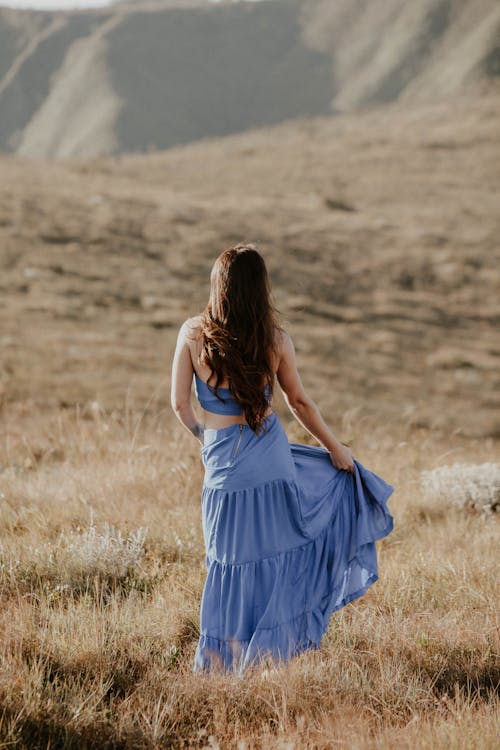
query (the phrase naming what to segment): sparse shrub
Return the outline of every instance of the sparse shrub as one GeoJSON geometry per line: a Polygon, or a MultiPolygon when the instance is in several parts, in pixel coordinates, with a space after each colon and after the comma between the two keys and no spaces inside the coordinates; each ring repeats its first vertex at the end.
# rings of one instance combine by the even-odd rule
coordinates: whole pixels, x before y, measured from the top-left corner
{"type": "Polygon", "coordinates": [[[356,208],[349,202],[342,198],[327,196],[325,196],[324,201],[325,206],[331,210],[350,212],[355,212],[356,208]]]}
{"type": "Polygon", "coordinates": [[[489,462],[472,466],[460,462],[420,472],[421,488],[426,495],[432,496],[436,499],[448,501],[458,508],[491,514],[500,510],[500,463],[489,462]]]}

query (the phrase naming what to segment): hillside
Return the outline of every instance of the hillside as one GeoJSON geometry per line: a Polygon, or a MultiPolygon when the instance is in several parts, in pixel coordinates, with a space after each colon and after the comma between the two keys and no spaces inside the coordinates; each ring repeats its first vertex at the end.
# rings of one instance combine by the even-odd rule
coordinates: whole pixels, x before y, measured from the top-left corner
{"type": "Polygon", "coordinates": [[[169,367],[179,322],[206,304],[210,265],[220,250],[239,240],[257,241],[269,262],[278,306],[295,339],[304,381],[329,418],[357,431],[365,419],[474,436],[499,437],[500,352],[498,338],[500,286],[498,188],[500,177],[500,97],[495,89],[472,98],[455,97],[437,104],[409,108],[397,102],[365,113],[299,120],[220,139],[207,139],[157,154],[49,162],[1,156],[0,215],[2,334],[2,383],[4,408],[70,408],[96,401],[106,409],[121,408],[125,395],[144,405],[153,396],[168,410],[169,367]]]}
{"type": "Polygon", "coordinates": [[[16,11],[0,7],[0,150],[31,157],[56,158],[158,150],[207,137],[222,136],[293,119],[359,109],[399,99],[410,103],[432,101],[476,88],[483,80],[499,75],[500,5],[494,0],[425,0],[416,4],[410,0],[338,0],[266,0],[256,3],[210,3],[200,0],[119,3],[108,8],[61,12],[16,11]]]}

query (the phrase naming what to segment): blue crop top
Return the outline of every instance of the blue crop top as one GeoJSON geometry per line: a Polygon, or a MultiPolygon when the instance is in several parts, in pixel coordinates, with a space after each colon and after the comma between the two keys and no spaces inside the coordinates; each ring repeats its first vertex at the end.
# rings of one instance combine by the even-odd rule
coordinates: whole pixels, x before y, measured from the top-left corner
{"type": "MultiPolygon", "coordinates": [[[[221,401],[204,381],[194,372],[194,386],[196,396],[202,408],[209,412],[226,415],[243,415],[243,410],[233,397],[229,389],[224,387],[219,387],[217,391],[219,395],[225,401],[221,401]]],[[[269,394],[269,388],[266,386],[266,394],[269,394]]]]}

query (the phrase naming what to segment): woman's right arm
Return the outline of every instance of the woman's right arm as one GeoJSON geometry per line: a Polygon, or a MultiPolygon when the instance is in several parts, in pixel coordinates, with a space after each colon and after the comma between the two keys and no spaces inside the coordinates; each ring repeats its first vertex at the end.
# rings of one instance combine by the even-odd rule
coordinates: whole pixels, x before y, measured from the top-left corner
{"type": "Polygon", "coordinates": [[[191,328],[190,321],[186,321],[179,330],[172,366],[171,391],[171,406],[179,420],[199,441],[203,446],[203,435],[204,427],[198,420],[191,403],[191,386],[194,372],[188,340],[191,328]]]}
{"type": "Polygon", "coordinates": [[[291,411],[300,424],[329,451],[333,463],[336,468],[354,472],[354,464],[352,454],[349,448],[341,443],[325,423],[315,403],[306,393],[298,372],[294,346],[289,334],[284,331],[281,334],[281,345],[280,360],[277,372],[278,381],[284,393],[285,399],[291,411]]]}

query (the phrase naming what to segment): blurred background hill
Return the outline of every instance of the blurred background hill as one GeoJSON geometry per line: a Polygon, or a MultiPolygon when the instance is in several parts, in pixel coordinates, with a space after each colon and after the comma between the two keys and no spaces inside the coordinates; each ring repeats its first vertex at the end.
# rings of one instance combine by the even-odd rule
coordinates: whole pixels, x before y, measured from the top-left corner
{"type": "Polygon", "coordinates": [[[400,99],[412,104],[463,91],[500,73],[500,5],[494,0],[343,0],[273,0],[211,3],[207,0],[169,0],[150,2],[134,0],[97,9],[47,12],[21,11],[0,7],[0,150],[38,157],[92,156],[164,148],[205,137],[220,136],[280,122],[294,117],[325,115],[400,99]]]}

